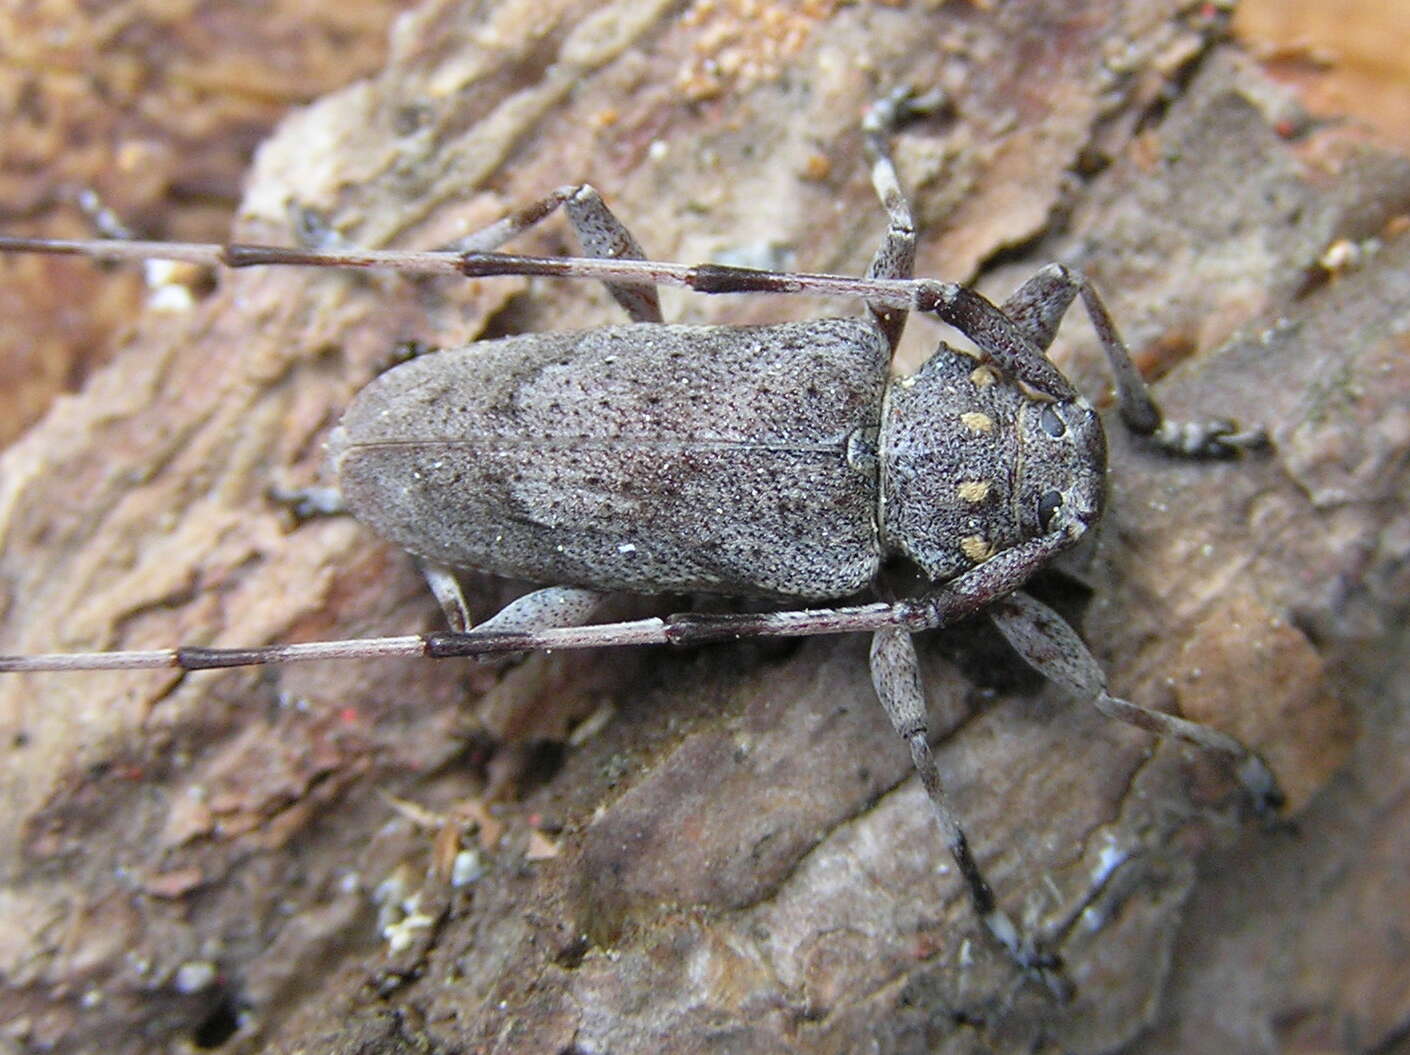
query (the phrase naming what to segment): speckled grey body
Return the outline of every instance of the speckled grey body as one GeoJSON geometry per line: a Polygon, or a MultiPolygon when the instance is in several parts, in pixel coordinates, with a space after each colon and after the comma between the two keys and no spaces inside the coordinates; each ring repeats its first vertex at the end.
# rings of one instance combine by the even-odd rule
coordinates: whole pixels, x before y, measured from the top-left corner
{"type": "Polygon", "coordinates": [[[874,449],[890,353],[884,339],[863,319],[834,319],[756,328],[637,325],[583,332],[515,337],[422,357],[390,370],[360,393],[333,445],[339,485],[350,511],[382,535],[434,562],[536,581],[642,592],[694,591],[813,598],[846,596],[869,584],[880,562],[874,449]]]}
{"type": "Polygon", "coordinates": [[[1053,437],[1035,424],[1044,406],[975,360],[943,346],[916,376],[887,384],[889,348],[865,319],[825,319],[755,328],[636,325],[584,332],[515,337],[422,357],[389,371],[366,388],[351,407],[333,444],[340,488],[351,513],[386,537],[436,563],[554,584],[648,593],[686,591],[817,599],[844,597],[868,586],[886,555],[904,554],[940,583],[1043,531],[1037,512],[1041,491],[1056,486],[1101,495],[1104,443],[1096,416],[1076,413],[1070,437],[1053,437]]]}
{"type": "Polygon", "coordinates": [[[942,344],[915,376],[892,382],[881,429],[881,524],[887,554],[902,554],[917,564],[932,582],[946,582],[1004,551],[1041,536],[1051,528],[1043,513],[1045,496],[1060,496],[1064,504],[1095,521],[1100,514],[1105,484],[1106,443],[1100,420],[1083,401],[1067,404],[1036,400],[983,364],[942,344]]]}

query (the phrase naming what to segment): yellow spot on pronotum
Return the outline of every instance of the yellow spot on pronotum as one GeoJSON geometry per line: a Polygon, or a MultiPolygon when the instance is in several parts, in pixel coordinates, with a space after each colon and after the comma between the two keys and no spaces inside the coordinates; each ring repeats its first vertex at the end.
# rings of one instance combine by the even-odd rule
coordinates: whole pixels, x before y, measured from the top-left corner
{"type": "Polygon", "coordinates": [[[992,544],[982,536],[978,535],[965,536],[960,541],[960,548],[966,557],[977,564],[982,562],[993,556],[994,552],[992,544]]]}
{"type": "Polygon", "coordinates": [[[992,485],[987,481],[979,480],[977,481],[964,481],[960,482],[957,489],[960,497],[963,501],[970,503],[980,503],[988,497],[992,485]]]}
{"type": "Polygon", "coordinates": [[[963,425],[976,434],[988,434],[993,432],[995,426],[993,420],[986,414],[979,412],[967,412],[960,415],[960,419],[963,425]]]}
{"type": "Polygon", "coordinates": [[[969,374],[971,382],[978,387],[983,388],[991,386],[997,382],[997,374],[988,365],[981,365],[969,374]]]}

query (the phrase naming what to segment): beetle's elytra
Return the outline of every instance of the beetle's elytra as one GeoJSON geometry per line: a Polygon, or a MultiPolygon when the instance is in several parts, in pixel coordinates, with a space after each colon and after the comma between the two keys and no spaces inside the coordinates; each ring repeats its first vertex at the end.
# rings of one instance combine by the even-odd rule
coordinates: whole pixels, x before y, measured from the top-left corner
{"type": "Polygon", "coordinates": [[[603,280],[633,321],[630,325],[578,333],[518,336],[424,356],[387,372],[359,394],[329,444],[344,504],[360,521],[424,559],[429,582],[453,622],[450,633],[235,649],[186,647],[143,652],[0,656],[0,671],[169,666],[192,669],[322,658],[442,655],[869,630],[873,683],[891,722],[904,739],[977,913],[1014,963],[1061,996],[1071,991],[1058,957],[1038,936],[1023,935],[997,902],[945,797],[927,736],[927,713],[911,635],[983,610],[1029,665],[1109,715],[1226,755],[1257,808],[1271,811],[1280,800],[1275,781],[1258,755],[1222,732],[1109,695],[1100,666],[1062,618],[1019,590],[1029,575],[1095,528],[1103,506],[1106,448],[1099,416],[1044,355],[1067,308],[1080,296],[1115,373],[1121,422],[1172,455],[1220,458],[1263,443],[1263,432],[1224,422],[1173,423],[1162,418],[1096,291],[1078,274],[1057,264],[1042,270],[999,307],[959,284],[912,279],[915,231],[887,149],[893,127],[928,104],[899,92],[874,107],[865,125],[873,182],[890,222],[865,279],[652,263],[590,186],[566,186],[441,253],[321,251],[264,247],[0,239],[0,250],[80,253],[101,258],[170,257],[229,265],[321,264],[468,275],[545,275],[603,280]],[[603,591],[728,593],[812,602],[845,600],[869,588],[892,558],[911,562],[930,584],[918,596],[748,615],[684,615],[619,624],[586,625],[603,591]],[[663,325],[655,291],[662,284],[715,293],[754,291],[854,296],[867,304],[862,317],[751,327],[663,325]],[[942,345],[915,376],[891,381],[888,369],[908,311],[922,311],[960,328],[980,349],[973,356],[942,345]],[[469,628],[455,570],[475,568],[545,583],[479,627],[469,628]],[[494,250],[562,205],[579,235],[585,259],[514,257],[494,250]]]}
{"type": "Polygon", "coordinates": [[[872,581],[880,564],[876,439],[889,355],[886,345],[862,320],[839,319],[746,329],[647,325],[514,338],[411,360],[380,376],[357,396],[331,445],[339,488],[351,513],[376,531],[422,557],[453,567],[474,567],[516,578],[638,592],[709,592],[817,600],[852,595],[872,581]]]}

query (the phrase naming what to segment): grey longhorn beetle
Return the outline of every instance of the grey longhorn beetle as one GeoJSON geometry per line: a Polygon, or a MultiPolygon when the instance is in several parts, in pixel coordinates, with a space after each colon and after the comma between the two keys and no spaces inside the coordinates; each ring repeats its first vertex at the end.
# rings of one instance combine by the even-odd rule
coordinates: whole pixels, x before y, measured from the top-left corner
{"type": "Polygon", "coordinates": [[[281,264],[485,276],[548,276],[602,280],[633,322],[580,332],[512,336],[421,356],[390,369],[361,390],[328,443],[342,509],[418,557],[453,629],[424,635],[237,648],[186,647],[128,652],[0,656],[0,672],[168,667],[190,670],[320,659],[396,656],[460,657],[522,651],[870,631],[872,683],[896,731],[904,739],[977,914],[1016,965],[1061,996],[1071,991],[1058,956],[1019,930],[996,900],[947,801],[927,735],[927,711],[912,636],[984,611],[1024,661],[1063,689],[1113,717],[1227,756],[1257,810],[1270,814],[1282,802],[1274,777],[1259,756],[1221,731],[1111,696],[1099,664],[1060,616],[1020,590],[1029,577],[1096,528],[1105,494],[1106,442],[1099,415],[1045,355],[1066,309],[1080,297],[1113,370],[1122,425],[1173,456],[1225,457],[1266,442],[1263,431],[1224,421],[1175,423],[1162,417],[1096,290],[1076,271],[1057,264],[1043,268],[999,307],[962,284],[912,278],[916,232],[888,150],[891,131],[935,103],[898,92],[871,107],[863,126],[873,184],[890,222],[865,278],[651,262],[590,185],[567,186],[439,252],[318,250],[241,245],[0,238],[0,251],[80,254],[106,260],[162,258],[233,267],[281,264]],[[911,561],[929,583],[918,595],[869,603],[742,614],[687,614],[588,626],[604,592],[727,594],[809,603],[845,599],[873,587],[885,560],[911,561]],[[707,293],[757,292],[851,296],[867,304],[863,316],[748,327],[663,325],[656,289],[665,284],[707,293]],[[979,353],[962,353],[942,344],[915,375],[893,380],[889,365],[910,310],[929,314],[969,336],[979,353]],[[547,584],[472,629],[454,572],[461,567],[547,584]],[[580,239],[583,258],[512,256],[495,250],[562,206],[580,239]]]}

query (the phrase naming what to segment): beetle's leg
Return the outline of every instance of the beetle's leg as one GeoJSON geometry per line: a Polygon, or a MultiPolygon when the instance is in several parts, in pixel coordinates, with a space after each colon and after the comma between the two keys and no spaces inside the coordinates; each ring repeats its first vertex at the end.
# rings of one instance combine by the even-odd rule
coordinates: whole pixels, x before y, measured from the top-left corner
{"type": "MultiPolygon", "coordinates": [[[[907,88],[892,93],[869,108],[861,124],[865,145],[871,164],[871,180],[877,196],[888,216],[888,227],[867,271],[867,278],[908,279],[914,275],[916,236],[910,205],[901,187],[890,149],[890,136],[904,123],[914,117],[934,110],[943,103],[940,95],[915,98],[907,88]]],[[[894,352],[904,329],[908,312],[905,308],[880,305],[869,301],[867,305],[871,317],[894,352]]]]}
{"type": "MultiPolygon", "coordinates": [[[[544,630],[582,626],[589,620],[606,594],[599,591],[563,586],[542,588],[521,596],[478,625],[472,623],[459,578],[453,568],[428,561],[417,561],[420,569],[444,614],[451,633],[462,634],[471,631],[490,633],[536,633],[544,630]]],[[[521,657],[523,653],[508,653],[508,658],[521,657]]]]}
{"type": "Polygon", "coordinates": [[[1078,286],[1061,280],[1052,267],[1046,267],[1029,279],[1002,304],[1001,309],[1037,347],[1045,353],[1052,343],[1062,319],[1078,292],[1078,286]]]}
{"type": "Polygon", "coordinates": [[[582,626],[590,618],[605,595],[599,591],[563,586],[542,588],[521,596],[478,625],[472,623],[457,573],[448,566],[422,560],[419,564],[433,594],[439,603],[452,633],[464,633],[469,631],[534,633],[545,629],[582,626]]]}
{"type": "Polygon", "coordinates": [[[1036,273],[1001,308],[1042,349],[1049,347],[1064,312],[1079,293],[1115,375],[1119,409],[1123,423],[1131,431],[1150,438],[1160,448],[1172,454],[1196,457],[1222,457],[1267,443],[1266,433],[1258,427],[1243,429],[1229,420],[1175,422],[1165,418],[1145,383],[1098,292],[1082,274],[1061,264],[1051,264],[1036,273]]]}
{"type": "MultiPolygon", "coordinates": [[[[591,257],[610,259],[646,259],[645,253],[632,235],[611,211],[592,186],[583,183],[565,202],[566,212],[585,251],[591,257]]],[[[659,323],[663,321],[657,292],[654,287],[608,283],[608,290],[633,321],[659,323]]]]}
{"type": "Polygon", "coordinates": [[[1284,799],[1269,768],[1254,752],[1226,734],[1213,728],[1110,696],[1102,669],[1070,626],[1051,609],[1020,591],[996,601],[988,613],[1008,641],[1031,666],[1071,695],[1092,702],[1102,713],[1164,736],[1173,736],[1229,757],[1255,808],[1266,817],[1273,815],[1284,799]]]}
{"type": "Polygon", "coordinates": [[[451,630],[457,632],[465,632],[472,628],[472,622],[459,580],[454,570],[448,566],[420,559],[417,563],[451,630]]]}
{"type": "Polygon", "coordinates": [[[347,511],[341,494],[336,487],[316,486],[301,488],[287,488],[279,486],[271,486],[266,493],[270,501],[287,507],[294,518],[300,522],[320,517],[345,515],[347,511]]]}
{"type": "Polygon", "coordinates": [[[578,587],[559,586],[543,588],[523,595],[474,629],[489,632],[534,632],[552,628],[581,626],[590,618],[605,595],[601,592],[578,587]]]}
{"type": "MultiPolygon", "coordinates": [[[[594,188],[586,183],[560,187],[543,198],[455,242],[449,249],[455,252],[478,252],[493,251],[547,217],[562,206],[580,242],[585,256],[590,258],[646,260],[644,251],[629,231],[608,207],[594,188]]],[[[662,322],[662,317],[655,287],[608,282],[603,283],[634,322],[662,322]]]]}
{"type": "MultiPolygon", "coordinates": [[[[1076,400],[1079,393],[1044,354],[1040,342],[1050,340],[1057,321],[1076,295],[1081,295],[1116,376],[1122,422],[1135,433],[1148,436],[1166,452],[1195,457],[1221,457],[1268,442],[1261,428],[1243,429],[1231,421],[1173,422],[1165,419],[1132,361],[1102,301],[1085,278],[1061,265],[1049,265],[1008,301],[1017,318],[1012,318],[976,291],[956,283],[919,280],[861,278],[762,271],[716,265],[681,266],[648,262],[613,261],[600,264],[594,261],[489,254],[464,256],[457,265],[461,273],[474,277],[497,275],[540,275],[677,286],[711,294],[756,292],[796,295],[851,295],[863,298],[874,311],[906,309],[929,313],[967,334],[1000,371],[1055,400],[1076,400]]],[[[251,262],[290,262],[261,249],[246,252],[251,262]]],[[[25,248],[17,239],[13,248],[25,248]]]]}
{"type": "Polygon", "coordinates": [[[871,645],[871,670],[874,687],[897,733],[908,745],[910,753],[948,847],[966,885],[970,899],[979,918],[1020,968],[1044,982],[1053,993],[1065,999],[1072,989],[1063,972],[1060,957],[1043,949],[1038,942],[1023,936],[1007,914],[998,905],[991,888],[970,851],[968,840],[949,804],[928,739],[928,717],[916,654],[910,633],[901,629],[878,630],[871,645]]]}
{"type": "MultiPolygon", "coordinates": [[[[462,239],[449,248],[456,252],[491,251],[544,219],[562,206],[588,258],[645,260],[644,250],[590,184],[561,186],[547,196],[462,239]]],[[[475,630],[528,632],[557,627],[578,626],[587,621],[603,596],[598,592],[568,587],[547,587],[515,600],[475,630]]],[[[471,630],[471,621],[458,578],[450,568],[428,563],[421,568],[454,633],[471,630]]],[[[656,288],[605,282],[607,289],[634,322],[663,322],[656,288]]]]}

